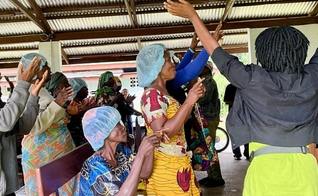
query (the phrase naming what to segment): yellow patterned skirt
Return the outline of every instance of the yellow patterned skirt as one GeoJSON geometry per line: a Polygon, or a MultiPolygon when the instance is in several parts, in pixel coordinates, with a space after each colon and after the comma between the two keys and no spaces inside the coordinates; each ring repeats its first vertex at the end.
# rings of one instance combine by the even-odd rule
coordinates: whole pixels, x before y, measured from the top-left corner
{"type": "Polygon", "coordinates": [[[159,151],[155,150],[154,159],[154,163],[153,172],[150,178],[146,182],[146,188],[148,196],[161,196],[159,195],[168,196],[166,195],[172,196],[176,195],[181,196],[199,196],[201,192],[197,181],[195,177],[194,172],[191,166],[191,160],[189,156],[176,156],[168,155],[159,151]]]}

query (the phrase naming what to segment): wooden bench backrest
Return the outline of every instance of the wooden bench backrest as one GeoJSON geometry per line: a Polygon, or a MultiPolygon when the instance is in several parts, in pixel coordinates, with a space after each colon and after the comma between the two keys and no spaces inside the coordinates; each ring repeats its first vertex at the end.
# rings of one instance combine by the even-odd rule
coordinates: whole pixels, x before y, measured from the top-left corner
{"type": "Polygon", "coordinates": [[[58,194],[58,189],[75,176],[80,172],[83,162],[94,153],[94,152],[89,143],[86,143],[82,145],[62,156],[36,169],[36,173],[37,187],[39,196],[47,196],[54,192],[58,194]]]}

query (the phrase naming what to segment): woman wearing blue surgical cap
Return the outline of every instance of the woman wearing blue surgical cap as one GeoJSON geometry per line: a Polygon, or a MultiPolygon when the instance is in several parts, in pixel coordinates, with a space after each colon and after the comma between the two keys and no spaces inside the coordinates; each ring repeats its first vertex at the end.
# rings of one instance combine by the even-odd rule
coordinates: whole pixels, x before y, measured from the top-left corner
{"type": "MultiPolygon", "coordinates": [[[[75,107],[69,105],[70,98],[73,94],[73,91],[65,75],[59,72],[57,72],[51,75],[51,80],[46,83],[45,88],[43,88],[43,96],[39,99],[43,99],[45,104],[42,104],[40,113],[38,114],[37,119],[29,134],[24,136],[22,143],[22,167],[24,175],[25,189],[26,195],[31,196],[39,196],[36,187],[36,168],[37,168],[59,157],[74,149],[75,145],[72,139],[69,131],[66,126],[69,121],[70,115],[74,115],[73,108],[75,107]]],[[[78,189],[76,178],[73,178],[63,186],[59,190],[60,195],[66,196],[71,195],[77,195],[78,189]]]]}
{"type": "MultiPolygon", "coordinates": [[[[19,189],[18,176],[18,169],[16,146],[16,134],[24,135],[29,133],[36,119],[39,109],[39,92],[41,88],[49,77],[49,71],[42,71],[46,60],[43,56],[37,55],[31,55],[30,60],[26,62],[23,56],[20,62],[21,64],[22,62],[24,66],[23,70],[26,70],[26,67],[30,66],[34,66],[36,64],[39,66],[41,71],[37,73],[37,80],[30,81],[31,85],[33,83],[31,90],[30,89],[31,94],[29,97],[26,107],[21,117],[18,113],[19,118],[20,117],[11,131],[7,132],[0,129],[0,190],[0,195],[9,195],[14,194],[15,191],[19,189]],[[1,170],[3,169],[4,175],[2,174],[1,170]]],[[[9,119],[13,120],[16,116],[11,112],[5,114],[9,119]]],[[[20,85],[15,89],[20,91],[20,95],[24,95],[23,89],[20,85]]],[[[12,96],[8,102],[12,99],[18,99],[13,93],[12,96]]],[[[24,99],[20,96],[19,98],[20,102],[24,99]]],[[[30,79],[33,79],[33,74],[32,76],[30,79]]],[[[15,110],[18,110],[17,106],[15,110]]]]}
{"type": "Polygon", "coordinates": [[[146,189],[148,195],[200,195],[200,190],[196,181],[191,164],[191,155],[186,152],[187,147],[183,125],[187,120],[192,110],[193,105],[197,102],[198,98],[202,97],[204,93],[204,89],[201,83],[202,81],[197,82],[189,92],[187,97],[182,105],[168,93],[166,87],[166,82],[175,78],[176,72],[175,64],[171,62],[171,57],[169,52],[163,44],[154,44],[144,48],[138,53],[136,61],[139,86],[143,87],[147,87],[144,92],[141,99],[141,110],[146,123],[147,133],[153,133],[164,128],[169,128],[165,133],[169,136],[170,141],[166,143],[162,143],[159,148],[154,150],[154,166],[152,175],[147,181],[146,189]]]}
{"type": "Polygon", "coordinates": [[[84,135],[94,150],[96,152],[84,162],[80,174],[80,190],[78,194],[88,196],[97,196],[106,195],[110,196],[115,195],[134,196],[136,191],[138,183],[140,178],[144,179],[148,178],[151,174],[153,163],[153,149],[159,147],[162,132],[158,132],[158,134],[150,134],[143,139],[136,156],[133,155],[130,149],[126,147],[123,143],[127,142],[127,131],[121,120],[121,116],[117,110],[113,107],[107,106],[102,106],[100,107],[91,109],[86,112],[82,120],[84,135]]]}
{"type": "Polygon", "coordinates": [[[82,125],[81,121],[83,116],[85,112],[93,107],[95,107],[95,97],[87,98],[88,94],[88,87],[86,82],[81,78],[69,78],[68,81],[72,88],[73,88],[74,94],[74,95],[70,97],[74,99],[72,100],[77,104],[81,104],[81,110],[77,115],[73,115],[69,123],[67,126],[71,134],[73,140],[76,146],[79,146],[86,142],[86,140],[83,133],[82,125]]]}

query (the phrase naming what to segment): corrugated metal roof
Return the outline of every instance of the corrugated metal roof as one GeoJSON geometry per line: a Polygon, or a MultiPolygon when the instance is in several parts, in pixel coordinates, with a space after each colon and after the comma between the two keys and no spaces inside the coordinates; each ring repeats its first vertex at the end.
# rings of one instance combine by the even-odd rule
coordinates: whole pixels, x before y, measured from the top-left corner
{"type": "MultiPolygon", "coordinates": [[[[43,9],[50,11],[43,15],[49,18],[48,23],[54,32],[81,31],[91,30],[128,29],[133,28],[123,0],[36,0],[37,4],[43,9]],[[79,5],[79,7],[76,11],[64,11],[69,10],[79,5]],[[85,10],[85,6],[90,7],[90,10],[85,10]],[[76,18],[70,18],[70,16],[76,16],[76,18]],[[102,8],[95,8],[100,5],[102,8]],[[57,10],[59,7],[64,10],[57,10]]],[[[250,20],[260,18],[268,18],[296,16],[307,16],[318,5],[318,1],[303,1],[296,3],[277,3],[281,0],[236,0],[234,6],[228,16],[227,21],[246,20],[250,20]],[[252,6],[245,6],[250,3],[256,3],[252,6]],[[275,4],[265,4],[268,2],[275,2],[275,4]]],[[[89,39],[69,40],[63,40],[61,43],[67,55],[78,55],[101,54],[138,51],[138,41],[137,37],[119,37],[117,38],[89,39]]],[[[163,7],[163,1],[153,0],[135,0],[138,26],[142,28],[161,26],[179,25],[190,24],[189,20],[170,15],[163,7]]],[[[0,37],[18,35],[41,34],[43,31],[31,21],[25,22],[8,22],[15,19],[24,20],[27,18],[24,14],[15,14],[19,10],[8,0],[0,0],[0,11],[4,11],[0,18],[0,37]],[[7,15],[4,14],[6,12],[10,13],[7,15]]],[[[141,46],[143,47],[153,43],[163,43],[170,49],[186,48],[190,45],[193,32],[186,32],[177,34],[167,34],[144,36],[140,36],[141,46]]],[[[217,23],[223,15],[225,8],[226,0],[214,0],[194,6],[202,20],[209,23],[217,23]]],[[[29,42],[31,43],[11,44],[0,44],[0,50],[9,50],[16,49],[19,51],[6,51],[0,52],[0,59],[18,58],[31,51],[37,51],[33,48],[38,48],[38,42],[29,42]]],[[[226,35],[223,40],[223,45],[247,44],[248,40],[247,30],[246,28],[224,30],[226,35]]],[[[29,9],[31,9],[27,0],[18,0],[29,9]]]]}

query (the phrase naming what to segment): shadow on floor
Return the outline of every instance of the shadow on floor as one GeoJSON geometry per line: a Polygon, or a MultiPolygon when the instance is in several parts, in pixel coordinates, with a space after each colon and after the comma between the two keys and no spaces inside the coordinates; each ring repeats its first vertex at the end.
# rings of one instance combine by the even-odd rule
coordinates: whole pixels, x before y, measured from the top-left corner
{"type": "MultiPolygon", "coordinates": [[[[203,196],[207,196],[211,195],[216,196],[242,196],[242,194],[244,179],[248,165],[249,165],[249,161],[244,158],[240,160],[234,160],[232,152],[231,152],[226,151],[219,154],[219,157],[221,165],[221,169],[223,178],[225,181],[225,185],[221,187],[210,188],[206,188],[203,186],[201,186],[201,191],[202,189],[203,196]]],[[[198,180],[199,180],[207,176],[206,172],[195,172],[197,179],[198,180]]]]}

